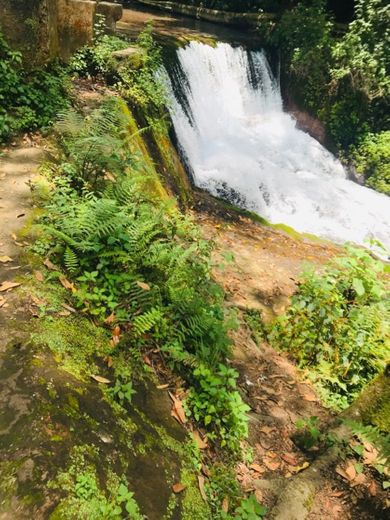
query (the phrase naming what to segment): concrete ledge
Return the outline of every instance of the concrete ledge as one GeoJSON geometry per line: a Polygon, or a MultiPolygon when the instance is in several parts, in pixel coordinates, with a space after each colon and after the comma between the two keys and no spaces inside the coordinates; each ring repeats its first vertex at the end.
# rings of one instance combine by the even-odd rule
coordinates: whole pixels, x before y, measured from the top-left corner
{"type": "Polygon", "coordinates": [[[199,19],[233,26],[243,28],[256,28],[261,21],[268,20],[274,20],[276,16],[270,13],[237,13],[210,9],[173,2],[161,2],[157,0],[136,0],[137,3],[174,13],[184,14],[199,19]]]}
{"type": "Polygon", "coordinates": [[[123,14],[123,9],[122,4],[116,2],[112,2],[100,1],[97,5],[96,10],[96,14],[102,14],[105,18],[107,31],[114,34],[116,26],[116,22],[122,18],[123,14]]]}

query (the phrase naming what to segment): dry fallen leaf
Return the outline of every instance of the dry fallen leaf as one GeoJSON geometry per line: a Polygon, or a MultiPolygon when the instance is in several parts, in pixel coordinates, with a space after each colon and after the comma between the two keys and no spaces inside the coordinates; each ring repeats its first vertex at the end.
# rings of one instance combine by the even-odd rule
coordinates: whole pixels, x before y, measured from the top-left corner
{"type": "Polygon", "coordinates": [[[11,262],[14,260],[8,256],[4,255],[5,256],[0,256],[0,263],[6,263],[11,262]]]}
{"type": "Polygon", "coordinates": [[[161,390],[169,388],[169,384],[161,384],[163,385],[159,385],[158,384],[157,389],[161,390]]]}
{"type": "Polygon", "coordinates": [[[116,326],[112,331],[113,338],[114,337],[119,337],[121,334],[121,330],[120,326],[116,326]]]}
{"type": "Polygon", "coordinates": [[[91,378],[98,382],[99,383],[106,384],[110,384],[111,382],[111,381],[101,376],[97,375],[91,375],[91,378]]]}
{"type": "Polygon", "coordinates": [[[64,303],[60,305],[62,306],[62,307],[71,313],[76,313],[76,309],[75,309],[72,307],[64,303]]]}
{"type": "Polygon", "coordinates": [[[46,305],[48,303],[45,300],[40,298],[35,295],[31,295],[31,299],[34,305],[38,307],[46,305]]]}
{"type": "Polygon", "coordinates": [[[263,462],[264,462],[265,465],[269,470],[274,471],[280,468],[280,463],[274,460],[272,460],[268,458],[264,458],[263,462]]]}
{"type": "Polygon", "coordinates": [[[0,284],[0,292],[4,292],[12,289],[17,287],[21,285],[20,283],[6,281],[0,284]]]}
{"type": "Polygon", "coordinates": [[[136,283],[140,288],[144,290],[149,291],[151,290],[151,288],[149,284],[143,282],[137,281],[136,283]]]}
{"type": "Polygon", "coordinates": [[[47,258],[46,258],[44,262],[43,262],[46,267],[50,270],[56,271],[60,270],[47,258]]]}
{"type": "Polygon", "coordinates": [[[184,424],[188,421],[187,420],[185,412],[183,406],[182,401],[176,397],[170,392],[169,391],[169,396],[170,396],[173,402],[173,404],[171,412],[171,416],[175,418],[179,423],[184,424]]]}
{"type": "Polygon", "coordinates": [[[287,453],[283,454],[282,453],[281,457],[285,462],[292,466],[296,466],[297,465],[297,461],[293,454],[287,453]]]}
{"type": "Polygon", "coordinates": [[[221,508],[224,513],[228,513],[229,507],[229,501],[228,497],[224,497],[221,508]]]}
{"type": "Polygon", "coordinates": [[[366,448],[363,454],[363,463],[367,465],[371,464],[376,461],[376,460],[378,456],[378,451],[374,448],[371,446],[370,450],[369,450],[366,448]]]}
{"type": "Polygon", "coordinates": [[[198,475],[198,482],[200,493],[204,501],[207,502],[207,496],[205,492],[205,488],[204,485],[205,481],[205,477],[201,475],[198,475]]]}
{"type": "Polygon", "coordinates": [[[304,400],[308,401],[309,402],[313,402],[317,401],[317,398],[314,392],[311,388],[306,385],[302,384],[298,384],[299,393],[300,393],[304,400]]]}
{"type": "Polygon", "coordinates": [[[44,281],[44,277],[42,273],[39,271],[34,271],[33,273],[35,278],[38,282],[42,282],[44,281]]]}
{"type": "Polygon", "coordinates": [[[74,285],[68,280],[64,276],[60,276],[59,279],[60,282],[62,286],[66,289],[70,289],[70,290],[74,291],[74,285]]]}
{"type": "Polygon", "coordinates": [[[377,494],[377,486],[375,481],[373,480],[372,480],[368,487],[368,490],[371,496],[375,497],[377,494]]]}
{"type": "Polygon", "coordinates": [[[354,479],[352,484],[353,488],[355,486],[364,484],[366,482],[366,478],[364,474],[362,473],[360,474],[358,474],[354,479]]]}
{"type": "Polygon", "coordinates": [[[309,462],[305,461],[301,466],[297,466],[293,467],[294,466],[289,466],[290,471],[295,474],[296,473],[298,473],[302,471],[310,466],[309,462]]]}
{"type": "Polygon", "coordinates": [[[205,464],[202,464],[202,465],[201,469],[203,474],[207,477],[210,477],[211,474],[209,469],[208,468],[205,464]]]}
{"type": "Polygon", "coordinates": [[[260,428],[259,431],[267,435],[274,431],[274,427],[264,426],[260,428]]]}
{"type": "Polygon", "coordinates": [[[203,439],[200,434],[196,429],[194,432],[193,430],[193,436],[196,443],[199,449],[202,450],[206,449],[208,445],[206,440],[203,439]]]}
{"type": "Polygon", "coordinates": [[[345,473],[347,476],[349,481],[350,481],[354,480],[357,474],[356,471],[354,464],[350,461],[348,461],[347,464],[344,469],[345,473]]]}
{"type": "Polygon", "coordinates": [[[345,480],[349,480],[348,476],[345,472],[343,468],[341,466],[337,466],[335,470],[337,474],[338,474],[344,478],[345,480]]]}
{"type": "Polygon", "coordinates": [[[254,463],[249,466],[249,467],[257,473],[262,473],[266,470],[263,467],[256,463],[254,463]]]}
{"type": "Polygon", "coordinates": [[[62,317],[66,317],[70,316],[71,313],[69,311],[65,310],[60,312],[57,315],[62,317]]]}
{"type": "Polygon", "coordinates": [[[113,323],[114,323],[115,319],[116,318],[114,313],[111,313],[104,321],[104,323],[109,325],[113,323]]]}
{"type": "Polygon", "coordinates": [[[186,486],[180,483],[177,483],[172,486],[172,491],[176,494],[180,493],[186,489],[186,486]]]}
{"type": "Polygon", "coordinates": [[[152,362],[148,355],[144,354],[146,355],[143,355],[143,359],[144,363],[148,365],[148,366],[152,366],[152,362]]]}

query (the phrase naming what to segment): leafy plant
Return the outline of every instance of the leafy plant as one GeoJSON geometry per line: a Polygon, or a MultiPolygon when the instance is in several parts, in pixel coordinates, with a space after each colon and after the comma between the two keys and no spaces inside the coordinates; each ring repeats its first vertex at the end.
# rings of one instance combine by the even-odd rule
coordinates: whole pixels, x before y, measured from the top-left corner
{"type": "MultiPolygon", "coordinates": [[[[390,434],[382,432],[378,427],[371,425],[365,425],[359,422],[349,420],[344,422],[358,439],[363,442],[370,442],[378,451],[378,460],[381,462],[376,465],[377,470],[382,474],[384,467],[390,467],[390,434]]],[[[361,445],[361,452],[355,448],[355,452],[361,455],[363,449],[361,445]]]]}
{"type": "Polygon", "coordinates": [[[236,379],[238,375],[235,371],[223,365],[219,365],[217,372],[213,372],[202,365],[194,370],[194,376],[196,379],[196,383],[188,398],[188,405],[190,408],[190,412],[198,422],[207,427],[211,427],[213,431],[209,435],[210,438],[219,438],[221,446],[226,446],[236,452],[239,448],[240,440],[248,435],[246,413],[250,409],[242,400],[240,395],[236,388],[236,379]]]}
{"type": "Polygon", "coordinates": [[[318,417],[314,416],[309,418],[301,419],[296,421],[295,425],[299,432],[298,440],[302,444],[305,449],[310,449],[315,446],[319,442],[321,437],[321,433],[319,429],[319,422],[318,417]]]}
{"type": "Polygon", "coordinates": [[[95,76],[111,77],[116,74],[117,63],[112,54],[115,51],[121,50],[129,46],[129,43],[125,40],[116,36],[107,35],[105,32],[105,16],[98,14],[96,20],[94,27],[94,38],[92,43],[83,47],[72,56],[69,65],[70,71],[81,77],[97,77],[95,76]]]}
{"type": "Polygon", "coordinates": [[[135,160],[126,144],[128,136],[127,120],[120,107],[120,103],[113,97],[105,100],[100,107],[92,111],[89,116],[85,117],[74,109],[68,110],[60,115],[55,127],[61,152],[59,156],[59,173],[71,179],[71,186],[80,193],[84,190],[97,191],[103,187],[105,178],[113,173],[123,173],[125,169],[131,167],[135,160]]]}
{"type": "Polygon", "coordinates": [[[28,71],[23,68],[22,54],[11,49],[0,31],[0,69],[1,73],[0,92],[0,142],[8,139],[17,133],[23,131],[27,131],[49,126],[55,118],[56,114],[68,104],[68,84],[65,70],[55,63],[43,69],[28,71]]]}
{"type": "Polygon", "coordinates": [[[258,503],[254,495],[250,495],[248,498],[242,501],[240,506],[236,509],[236,513],[235,518],[238,518],[240,520],[259,520],[264,517],[267,513],[267,508],[258,503]]]}
{"type": "Polygon", "coordinates": [[[119,401],[122,405],[126,402],[131,403],[133,397],[136,393],[133,387],[132,382],[125,383],[118,379],[117,379],[114,387],[108,389],[108,392],[111,397],[119,401]]]}
{"type": "Polygon", "coordinates": [[[357,172],[364,175],[367,180],[367,185],[383,193],[390,195],[390,131],[385,131],[377,134],[368,134],[353,152],[352,157],[357,172]]]}
{"type": "Polygon", "coordinates": [[[276,320],[268,337],[273,346],[286,350],[299,362],[300,366],[309,368],[312,378],[316,381],[331,404],[340,407],[345,407],[375,375],[384,369],[388,352],[386,345],[386,337],[388,333],[389,300],[386,294],[382,277],[383,263],[372,258],[368,252],[348,247],[346,256],[338,258],[319,274],[312,270],[305,272],[297,292],[287,313],[276,320]]]}
{"type": "Polygon", "coordinates": [[[245,322],[246,322],[250,330],[251,330],[252,336],[258,346],[267,338],[267,328],[262,318],[261,312],[256,310],[251,309],[246,311],[244,315],[245,322]]]}

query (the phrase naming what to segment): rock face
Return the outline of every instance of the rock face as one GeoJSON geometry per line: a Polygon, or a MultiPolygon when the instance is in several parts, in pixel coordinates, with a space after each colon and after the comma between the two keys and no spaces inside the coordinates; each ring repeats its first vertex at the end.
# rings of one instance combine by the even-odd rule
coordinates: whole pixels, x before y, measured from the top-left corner
{"type": "Polygon", "coordinates": [[[97,13],[105,16],[108,33],[114,31],[116,22],[122,17],[122,4],[118,2],[106,2],[98,0],[28,0],[0,0],[0,29],[14,48],[22,51],[27,65],[32,66],[43,63],[57,56],[67,60],[75,50],[89,42],[93,35],[93,28],[97,13]]]}

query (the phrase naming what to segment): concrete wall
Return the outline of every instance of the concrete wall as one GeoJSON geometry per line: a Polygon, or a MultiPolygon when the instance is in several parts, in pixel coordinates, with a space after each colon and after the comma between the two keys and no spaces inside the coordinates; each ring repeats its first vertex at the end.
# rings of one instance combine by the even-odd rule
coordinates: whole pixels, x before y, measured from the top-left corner
{"type": "Polygon", "coordinates": [[[91,41],[96,14],[103,14],[106,18],[107,32],[114,31],[116,22],[122,17],[122,4],[118,2],[108,2],[97,0],[0,0],[0,28],[13,48],[17,49],[22,51],[27,65],[32,66],[43,63],[57,56],[66,60],[80,47],[91,41]]]}
{"type": "Polygon", "coordinates": [[[241,28],[249,28],[253,29],[257,27],[260,21],[275,19],[275,15],[271,13],[239,13],[217,10],[194,6],[187,4],[181,4],[180,2],[151,0],[135,0],[140,4],[161,9],[167,11],[187,15],[199,19],[233,26],[241,28]]]}

